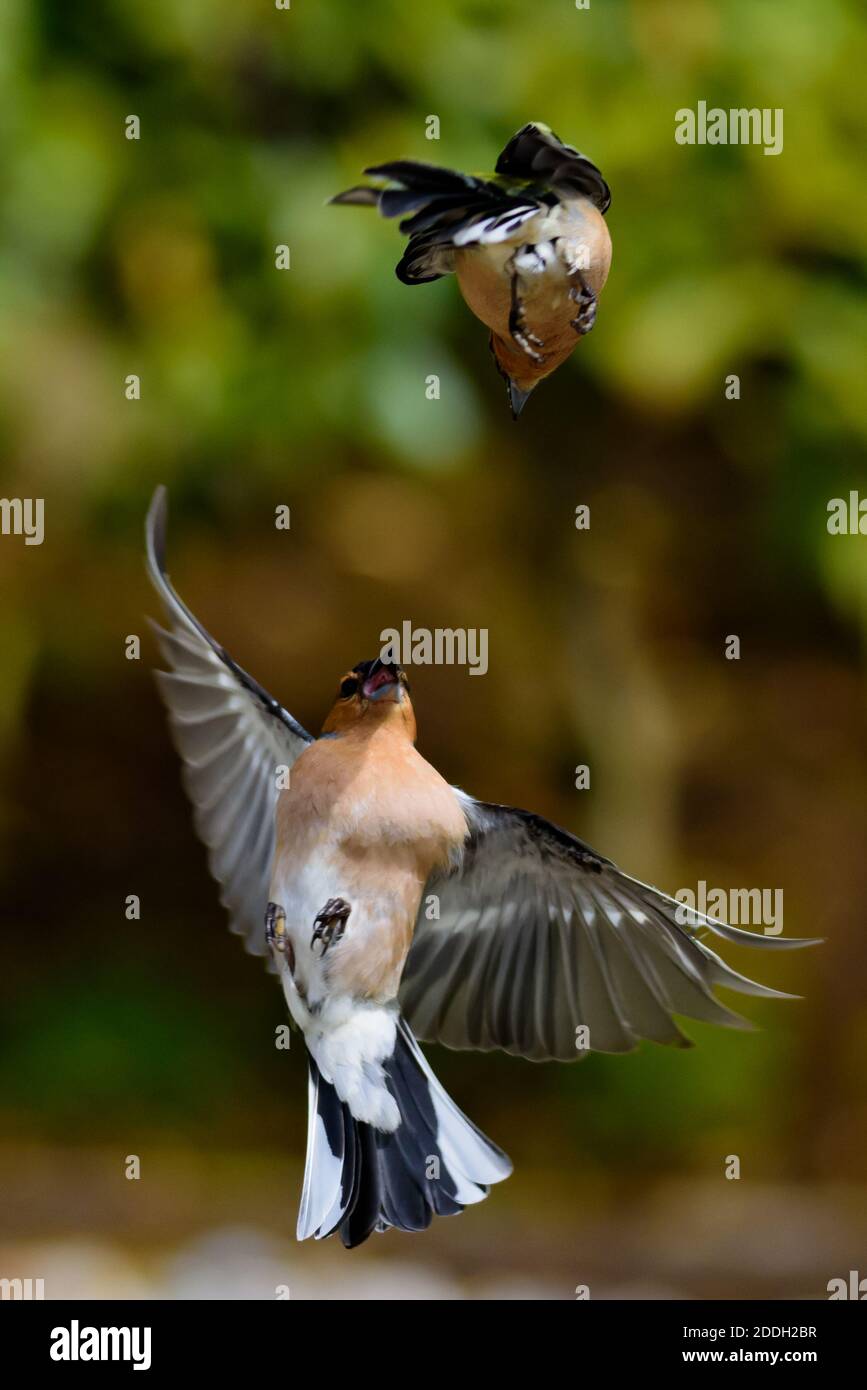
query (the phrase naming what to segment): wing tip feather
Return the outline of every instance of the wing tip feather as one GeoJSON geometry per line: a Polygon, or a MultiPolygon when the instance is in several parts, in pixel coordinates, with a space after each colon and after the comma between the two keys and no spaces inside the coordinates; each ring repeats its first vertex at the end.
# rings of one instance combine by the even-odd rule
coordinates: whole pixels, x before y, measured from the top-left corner
{"type": "Polygon", "coordinates": [[[167,487],[163,484],[159,484],[154,491],[147,513],[145,529],[147,557],[151,569],[162,579],[166,579],[166,536],[168,501],[167,487]]]}

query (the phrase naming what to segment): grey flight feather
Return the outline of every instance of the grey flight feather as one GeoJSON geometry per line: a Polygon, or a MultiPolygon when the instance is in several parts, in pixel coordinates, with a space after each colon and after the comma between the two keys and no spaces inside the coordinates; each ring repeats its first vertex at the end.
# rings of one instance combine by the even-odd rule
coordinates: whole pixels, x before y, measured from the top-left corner
{"type": "Polygon", "coordinates": [[[764,997],[791,998],[746,978],[728,967],[695,932],[700,927],[733,942],[771,950],[817,944],[812,940],[774,938],[743,931],[694,912],[685,926],[676,917],[680,903],[625,874],[570,833],[529,812],[475,801],[459,792],[471,830],[462,863],[454,870],[434,873],[427,882],[400,990],[401,1009],[418,1037],[458,1049],[501,1050],[533,1060],[575,1060],[587,1054],[577,1045],[576,1028],[587,1025],[591,1051],[630,1051],[642,1038],[679,1046],[690,1045],[674,1021],[674,1014],[735,1027],[750,1026],[715,999],[715,985],[764,997]],[[428,921],[425,906],[432,895],[438,899],[439,918],[428,921]]]}
{"type": "Polygon", "coordinates": [[[177,750],[183,760],[183,781],[193,806],[196,829],[207,847],[210,868],[221,889],[221,900],[229,912],[231,929],[245,938],[245,948],[253,954],[265,954],[264,923],[274,848],[277,766],[290,766],[313,737],[213,639],[173,589],[167,574],[165,560],[166,493],[161,486],[154,494],[145,525],[148,574],[161,599],[170,625],[168,631],[153,624],[162,654],[171,670],[156,673],[177,750]]]}

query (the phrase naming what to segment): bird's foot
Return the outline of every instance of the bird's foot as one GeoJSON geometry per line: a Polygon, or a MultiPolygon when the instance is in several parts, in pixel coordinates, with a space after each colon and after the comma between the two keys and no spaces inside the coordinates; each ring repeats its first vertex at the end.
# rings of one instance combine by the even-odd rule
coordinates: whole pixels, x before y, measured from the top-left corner
{"type": "Polygon", "coordinates": [[[543,355],[538,349],[544,348],[544,342],[529,330],[526,325],[522,306],[518,303],[513,305],[509,317],[508,325],[510,336],[530,359],[537,364],[541,364],[545,360],[543,355]]]}
{"type": "Polygon", "coordinates": [[[325,955],[330,946],[339,942],[344,933],[347,920],[352,907],[342,898],[331,898],[314,919],[314,928],[311,939],[311,951],[315,951],[315,945],[318,940],[322,943],[321,956],[325,955]]]}
{"type": "Polygon", "coordinates": [[[274,902],[269,902],[266,909],[265,918],[265,932],[266,944],[271,950],[285,956],[290,972],[294,972],[294,953],[286,924],[286,913],[282,905],[274,902]]]}
{"type": "Polygon", "coordinates": [[[579,305],[579,313],[571,322],[571,326],[580,337],[591,331],[595,323],[597,311],[597,297],[588,287],[579,272],[579,284],[570,288],[570,298],[579,305]]]}
{"type": "Polygon", "coordinates": [[[280,952],[284,952],[287,942],[286,915],[285,910],[281,905],[274,902],[269,902],[266,909],[265,918],[265,927],[266,945],[280,952]]]}
{"type": "MultiPolygon", "coordinates": [[[[545,360],[539,349],[544,348],[544,342],[526,326],[524,307],[521,296],[521,277],[515,263],[518,252],[508,261],[508,267],[511,271],[511,304],[508,322],[508,330],[511,337],[526,355],[538,366],[545,360]]],[[[534,250],[534,248],[522,248],[525,252],[534,250]]]]}

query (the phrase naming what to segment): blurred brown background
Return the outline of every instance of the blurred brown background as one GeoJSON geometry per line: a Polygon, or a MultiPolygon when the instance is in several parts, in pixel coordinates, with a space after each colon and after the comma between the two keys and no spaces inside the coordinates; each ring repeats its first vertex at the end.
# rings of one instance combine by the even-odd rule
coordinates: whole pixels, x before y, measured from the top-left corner
{"type": "Polygon", "coordinates": [[[3,496],[45,498],[45,544],[0,537],[3,948],[0,1101],[0,1277],[45,1277],[47,1295],[271,1297],[284,1282],[296,1297],[570,1297],[581,1283],[595,1296],[824,1297],[828,1279],[866,1268],[867,1072],[864,659],[867,538],[827,534],[827,501],[867,487],[864,303],[864,23],[853,2],[664,0],[571,7],[566,0],[292,5],[103,0],[83,7],[19,0],[3,8],[0,71],[6,117],[0,137],[0,388],[3,496]],[[376,652],[387,625],[489,628],[489,675],[431,666],[412,673],[422,752],[475,795],[537,809],[659,887],[783,888],[786,934],[827,936],[823,949],[771,958],[724,947],[725,958],[804,1002],[740,1001],[761,1031],[739,1034],[689,1024],[692,1053],[652,1048],[569,1067],[432,1051],[436,1071],[457,1102],[514,1157],[516,1174],[482,1206],[413,1239],[389,1233],[356,1252],[293,1243],[306,1125],[305,1056],[272,1046],[284,1013],[279,991],[229,934],[192,825],[150,673],[156,655],[142,615],[157,612],[142,566],[142,519],[156,483],[170,487],[170,573],[199,618],[306,726],[317,730],[344,668],[376,652]],[[393,277],[401,238],[375,215],[323,204],[369,164],[400,155],[482,170],[526,119],[542,119],[597,161],[611,185],[614,264],[594,332],[513,423],[481,329],[449,280],[410,290],[393,277]],[[675,144],[674,111],[698,104],[784,108],[785,151],[675,144]],[[125,637],[142,634],[143,660],[125,660],[125,637]],[[125,1155],[141,1155],[142,1180],[124,1179],[125,1155]],[[291,531],[274,530],[276,505],[291,506],[291,531]],[[741,636],[741,661],[724,660],[726,635],[741,636]],[[727,1154],[741,1156],[741,1181],[724,1180],[727,1154]],[[591,530],[574,530],[577,504],[591,505],[591,530]],[[577,764],[591,765],[591,790],[574,790],[577,764]],[[125,920],[126,895],[141,896],[141,921],[125,920]],[[291,270],[274,269],[276,245],[290,246],[291,270]],[[128,374],[141,376],[141,401],[124,398],[128,374]],[[123,138],[128,114],[140,116],[141,140],[123,138]],[[441,400],[424,397],[429,374],[441,376],[441,400]],[[724,399],[729,374],[740,376],[741,400],[724,399]],[[424,139],[429,114],[441,120],[440,142],[424,139]]]}

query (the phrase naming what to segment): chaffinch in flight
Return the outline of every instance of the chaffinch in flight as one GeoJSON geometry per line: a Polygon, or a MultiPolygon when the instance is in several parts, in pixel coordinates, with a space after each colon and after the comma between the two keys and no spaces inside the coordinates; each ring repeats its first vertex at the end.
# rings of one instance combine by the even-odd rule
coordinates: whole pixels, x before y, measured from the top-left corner
{"type": "Polygon", "coordinates": [[[465,300],[476,316],[491,330],[490,345],[499,371],[506,381],[513,418],[517,419],[531,391],[569,356],[578,340],[594,326],[599,295],[607,278],[613,251],[604,215],[610,204],[610,188],[594,164],[541,123],[526,124],[500,153],[493,176],[476,177],[416,161],[402,160],[367,168],[364,173],[383,182],[384,187],[356,186],[336,196],[331,202],[376,207],[386,218],[401,217],[400,228],[410,239],[395,273],[407,285],[423,284],[454,272],[465,300]]]}
{"type": "Polygon", "coordinates": [[[681,1047],[690,1045],[673,1019],[676,1014],[731,1026],[745,1024],[714,997],[715,985],[763,997],[788,998],[731,970],[695,931],[771,951],[813,943],[749,933],[695,912],[692,926],[680,926],[676,901],[629,876],[567,831],[528,811],[478,801],[446,782],[415,748],[416,723],[405,672],[381,658],[359,662],[345,673],[319,737],[312,736],[214,640],[174,591],[165,569],[166,490],[159,488],[149,511],[146,532],[149,573],[168,614],[169,630],[155,629],[170,671],[158,673],[196,822],[233,929],[255,955],[268,952],[309,1053],[309,1123],[298,1239],[338,1232],[348,1248],[391,1226],[414,1231],[480,1200],[511,1171],[510,1160],[469,1121],[439,1085],[413,1035],[457,1049],[499,1050],[538,1061],[580,1059],[588,1050],[627,1052],[643,1039],[681,1047]]]}

